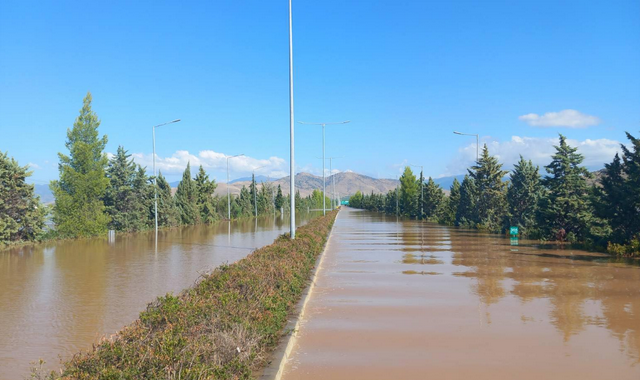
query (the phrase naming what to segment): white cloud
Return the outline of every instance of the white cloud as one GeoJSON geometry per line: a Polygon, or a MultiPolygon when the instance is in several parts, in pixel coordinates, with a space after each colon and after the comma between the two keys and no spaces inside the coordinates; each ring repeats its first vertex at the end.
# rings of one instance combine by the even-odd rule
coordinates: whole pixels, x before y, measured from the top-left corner
{"type": "MultiPolygon", "coordinates": [[[[512,136],[511,140],[502,142],[494,140],[485,141],[491,155],[496,156],[506,170],[511,170],[521,154],[525,159],[530,159],[533,163],[542,167],[549,164],[555,151],[554,145],[559,143],[558,138],[544,138],[512,136]]],[[[615,154],[620,152],[620,142],[603,138],[595,140],[587,139],[582,141],[567,139],[569,145],[578,148],[578,152],[584,156],[583,165],[593,170],[602,168],[604,164],[612,161],[615,154]]],[[[476,155],[476,144],[472,143],[459,149],[458,153],[447,166],[446,171],[440,176],[447,176],[467,173],[466,169],[475,163],[476,155]]],[[[483,142],[481,142],[480,149],[481,151],[483,142]]]]}
{"type": "Polygon", "coordinates": [[[532,126],[537,127],[556,127],[579,128],[584,128],[597,125],[601,122],[599,118],[595,116],[585,114],[573,109],[567,109],[557,112],[549,112],[542,115],[531,113],[525,115],[519,116],[519,120],[523,121],[532,126]]]}
{"type": "MultiPolygon", "coordinates": [[[[226,155],[222,153],[209,150],[205,150],[201,151],[196,155],[184,150],[178,150],[169,157],[161,157],[156,154],[156,168],[164,174],[181,174],[186,167],[188,162],[190,162],[192,169],[193,174],[201,164],[208,171],[226,172],[227,164],[226,155]]],[[[256,175],[267,175],[272,177],[279,178],[287,175],[285,159],[273,156],[266,159],[259,159],[247,156],[240,156],[229,159],[229,168],[232,173],[250,173],[257,168],[256,175]]],[[[153,165],[153,154],[133,153],[132,157],[136,163],[146,167],[151,172],[153,165]]]]}
{"type": "Polygon", "coordinates": [[[27,165],[30,169],[40,169],[42,168],[38,165],[34,163],[29,162],[27,165]]]}

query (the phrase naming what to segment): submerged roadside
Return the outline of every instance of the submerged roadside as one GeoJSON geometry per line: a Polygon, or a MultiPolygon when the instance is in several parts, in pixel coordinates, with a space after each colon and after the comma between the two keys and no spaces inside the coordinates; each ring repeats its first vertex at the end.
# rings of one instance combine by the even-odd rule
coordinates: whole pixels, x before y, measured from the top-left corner
{"type": "MultiPolygon", "coordinates": [[[[327,240],[337,213],[333,211],[299,228],[295,241],[282,236],[272,244],[262,248],[236,263],[219,267],[195,285],[177,296],[169,295],[159,298],[140,314],[140,318],[109,339],[104,339],[89,352],[80,352],[62,366],[61,371],[46,375],[50,379],[68,378],[248,378],[265,364],[269,353],[277,344],[288,317],[307,286],[312,269],[327,240]]],[[[44,374],[34,373],[35,378],[44,374]]]]}

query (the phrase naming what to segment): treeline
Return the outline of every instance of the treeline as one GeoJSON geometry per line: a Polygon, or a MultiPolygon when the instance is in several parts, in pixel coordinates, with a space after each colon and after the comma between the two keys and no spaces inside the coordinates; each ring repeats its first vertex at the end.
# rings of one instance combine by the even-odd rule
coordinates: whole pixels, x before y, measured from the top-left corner
{"type": "Polygon", "coordinates": [[[617,153],[612,162],[606,165],[600,178],[596,178],[582,165],[583,157],[575,148],[567,144],[565,136],[561,135],[551,162],[544,167],[547,174],[543,177],[540,173],[540,168],[521,156],[507,180],[505,178],[509,172],[504,170],[496,158],[490,155],[486,144],[476,165],[470,168],[462,183],[455,179],[447,197],[441,187],[430,178],[425,182],[421,173],[418,179],[407,166],[400,180],[399,187],[385,194],[374,194],[364,195],[358,192],[350,198],[349,204],[353,207],[417,218],[452,225],[504,233],[512,226],[518,226],[521,234],[535,239],[565,241],[582,244],[588,248],[606,248],[609,252],[623,256],[640,256],[640,140],[628,133],[629,146],[622,145],[622,158],[617,153]]]}
{"type": "MultiPolygon", "coordinates": [[[[67,130],[66,146],[70,154],[59,153],[59,179],[51,182],[50,187],[56,200],[52,207],[43,206],[34,191],[34,186],[26,183],[26,179],[31,175],[27,166],[21,166],[6,153],[0,153],[0,244],[40,240],[57,237],[65,238],[95,236],[110,230],[129,232],[151,229],[155,226],[154,177],[147,174],[146,168],[137,165],[122,146],[118,147],[116,154],[109,158],[104,150],[108,140],[106,135],[100,137],[98,131],[100,121],[91,107],[92,98],[89,92],[83,101],[83,106],[72,128],[67,130]],[[50,216],[53,226],[45,229],[45,222],[50,216]]],[[[159,173],[157,181],[158,226],[166,227],[212,223],[229,215],[228,197],[214,195],[217,185],[200,166],[196,175],[192,179],[191,168],[188,163],[175,193],[163,175],[159,173]]],[[[255,215],[269,214],[289,210],[289,196],[284,196],[281,187],[274,188],[273,184],[265,183],[258,186],[254,177],[250,186],[242,188],[239,195],[231,195],[230,214],[232,218],[249,217],[255,215]]],[[[296,208],[300,211],[322,208],[322,192],[317,191],[305,198],[296,193],[296,208]]]]}

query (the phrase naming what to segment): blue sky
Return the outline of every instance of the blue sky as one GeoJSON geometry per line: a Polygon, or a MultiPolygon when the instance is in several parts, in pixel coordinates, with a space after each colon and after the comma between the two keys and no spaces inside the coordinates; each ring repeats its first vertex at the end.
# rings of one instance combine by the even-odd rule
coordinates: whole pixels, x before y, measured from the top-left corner
{"type": "MultiPolygon", "coordinates": [[[[586,163],[594,169],[611,160],[619,142],[625,142],[624,130],[640,135],[640,2],[636,1],[310,1],[294,0],[294,55],[295,119],[310,122],[352,120],[349,125],[327,128],[327,156],[343,156],[334,162],[335,170],[351,170],[377,177],[394,178],[405,163],[424,165],[426,174],[435,177],[462,173],[475,157],[475,138],[452,135],[454,130],[478,134],[509,168],[519,153],[544,166],[559,132],[567,135],[586,157],[586,163]]],[[[246,176],[256,166],[267,165],[258,173],[282,176],[288,171],[289,152],[288,99],[288,1],[119,2],[27,1],[4,0],[0,4],[0,148],[34,169],[33,182],[44,183],[57,177],[57,152],[65,152],[66,128],[71,127],[87,91],[93,92],[93,106],[102,121],[100,132],[109,136],[108,152],[123,144],[145,166],[151,159],[151,125],[178,118],[183,122],[158,130],[157,147],[160,165],[170,179],[177,179],[187,160],[202,165],[219,181],[226,181],[223,155],[243,153],[248,157],[232,161],[232,178],[246,176]]],[[[321,128],[296,125],[296,162],[298,169],[321,175],[321,128]]]]}

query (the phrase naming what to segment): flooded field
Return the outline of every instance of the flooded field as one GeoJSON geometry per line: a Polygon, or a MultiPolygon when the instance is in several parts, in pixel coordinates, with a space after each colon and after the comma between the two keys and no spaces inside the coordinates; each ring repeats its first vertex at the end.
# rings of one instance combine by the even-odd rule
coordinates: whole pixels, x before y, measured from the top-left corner
{"type": "Polygon", "coordinates": [[[347,208],[340,212],[297,338],[295,348],[285,370],[284,380],[306,379],[640,379],[640,267],[634,261],[618,261],[608,256],[569,249],[539,246],[530,241],[512,241],[505,237],[408,220],[347,208]]]}
{"type": "MultiPolygon", "coordinates": [[[[117,236],[113,244],[102,238],[58,242],[0,251],[0,379],[21,379],[28,375],[29,362],[43,358],[52,369],[64,358],[81,349],[88,349],[103,336],[112,334],[135,319],[150,301],[169,292],[177,293],[195,282],[201,274],[225,262],[231,263],[247,255],[254,249],[271,243],[278,235],[289,231],[288,216],[217,223],[212,226],[195,226],[160,232],[158,248],[156,252],[153,232],[117,236]]],[[[317,214],[298,214],[298,224],[304,224],[317,214]]]]}

